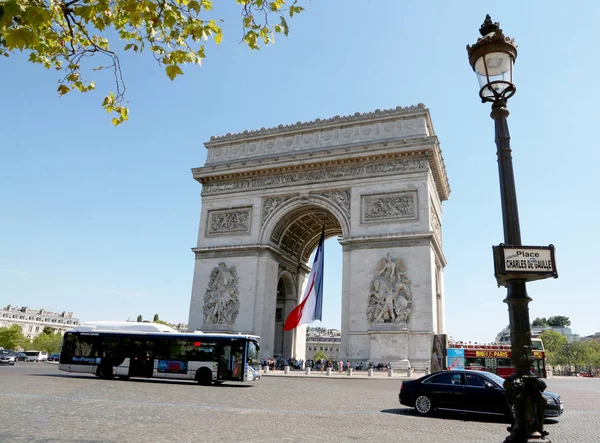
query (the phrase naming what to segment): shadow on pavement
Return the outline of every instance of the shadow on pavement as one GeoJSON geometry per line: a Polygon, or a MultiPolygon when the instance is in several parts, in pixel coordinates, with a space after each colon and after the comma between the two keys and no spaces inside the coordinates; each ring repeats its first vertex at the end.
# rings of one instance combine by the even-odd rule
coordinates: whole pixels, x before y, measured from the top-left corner
{"type": "MultiPolygon", "coordinates": [[[[489,423],[505,423],[510,424],[510,420],[505,416],[480,414],[464,412],[448,411],[436,411],[431,415],[425,416],[420,414],[412,408],[394,408],[381,410],[380,412],[389,414],[434,419],[456,420],[489,423]]],[[[543,421],[545,425],[551,425],[559,423],[557,419],[547,418],[543,421]]]]}
{"type": "MultiPolygon", "coordinates": [[[[97,377],[91,374],[87,375],[56,374],[25,374],[26,376],[43,377],[56,377],[61,378],[84,379],[100,382],[119,382],[159,384],[182,385],[188,386],[198,384],[194,381],[190,380],[170,380],[135,378],[120,379],[117,377],[111,380],[103,379],[97,377]]],[[[219,388],[247,388],[252,387],[252,384],[228,384],[226,382],[208,386],[206,387],[219,388]]]]}

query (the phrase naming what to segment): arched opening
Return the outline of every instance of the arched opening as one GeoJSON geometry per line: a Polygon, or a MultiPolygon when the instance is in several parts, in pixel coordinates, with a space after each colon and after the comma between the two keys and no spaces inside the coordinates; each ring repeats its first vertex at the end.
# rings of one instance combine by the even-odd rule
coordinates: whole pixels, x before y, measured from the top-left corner
{"type": "Polygon", "coordinates": [[[343,235],[342,225],[333,211],[316,204],[306,204],[290,209],[278,218],[269,236],[269,242],[281,252],[280,271],[278,275],[275,314],[275,322],[273,355],[285,358],[305,358],[306,342],[306,324],[293,331],[283,331],[285,321],[290,312],[295,308],[303,296],[307,279],[323,228],[325,232],[325,277],[323,293],[323,318],[321,322],[316,322],[309,326],[340,329],[341,320],[341,248],[337,239],[343,235]]]}

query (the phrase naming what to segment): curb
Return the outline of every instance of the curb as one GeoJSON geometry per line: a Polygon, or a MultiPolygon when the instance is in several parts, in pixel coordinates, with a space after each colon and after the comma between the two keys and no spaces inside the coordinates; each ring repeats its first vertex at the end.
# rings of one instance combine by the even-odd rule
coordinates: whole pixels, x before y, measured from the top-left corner
{"type": "Polygon", "coordinates": [[[284,374],[282,371],[278,373],[270,372],[265,374],[261,369],[261,377],[270,377],[293,378],[302,378],[313,379],[317,378],[324,379],[336,379],[340,380],[342,379],[347,380],[351,379],[372,380],[413,380],[421,377],[423,375],[414,375],[411,377],[406,376],[408,375],[395,374],[390,377],[386,374],[370,376],[366,374],[354,374],[350,376],[346,374],[336,374],[328,375],[320,373],[313,373],[306,375],[303,370],[302,372],[284,374]]]}

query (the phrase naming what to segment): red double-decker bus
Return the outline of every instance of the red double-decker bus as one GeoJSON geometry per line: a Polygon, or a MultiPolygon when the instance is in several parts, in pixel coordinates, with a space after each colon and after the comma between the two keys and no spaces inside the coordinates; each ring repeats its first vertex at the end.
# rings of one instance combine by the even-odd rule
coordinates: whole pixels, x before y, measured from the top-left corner
{"type": "MultiPolygon", "coordinates": [[[[504,378],[506,378],[514,373],[515,369],[511,361],[512,354],[510,345],[494,343],[492,344],[468,344],[461,342],[454,343],[450,342],[447,346],[447,365],[448,369],[464,369],[483,370],[494,373],[504,378]]],[[[533,355],[532,373],[541,378],[546,378],[546,362],[545,353],[542,341],[538,338],[532,339],[533,355]]]]}

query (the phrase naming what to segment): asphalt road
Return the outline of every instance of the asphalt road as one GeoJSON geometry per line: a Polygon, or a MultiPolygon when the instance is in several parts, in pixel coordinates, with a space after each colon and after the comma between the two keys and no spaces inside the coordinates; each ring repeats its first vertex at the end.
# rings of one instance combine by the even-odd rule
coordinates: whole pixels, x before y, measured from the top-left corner
{"type": "MultiPolygon", "coordinates": [[[[506,435],[507,423],[501,419],[462,414],[437,414],[432,417],[421,417],[397,403],[399,380],[346,378],[266,377],[250,385],[224,384],[217,387],[203,387],[192,383],[155,380],[101,380],[91,376],[60,372],[54,364],[18,363],[15,367],[0,366],[0,442],[267,442],[393,442],[397,441],[424,442],[502,442],[506,435]]],[[[547,381],[550,390],[560,393],[565,403],[565,413],[557,420],[547,421],[546,427],[553,442],[600,442],[600,379],[552,378],[547,381]]]]}

